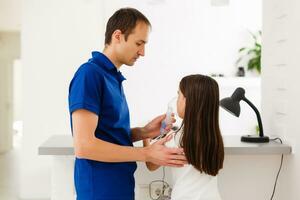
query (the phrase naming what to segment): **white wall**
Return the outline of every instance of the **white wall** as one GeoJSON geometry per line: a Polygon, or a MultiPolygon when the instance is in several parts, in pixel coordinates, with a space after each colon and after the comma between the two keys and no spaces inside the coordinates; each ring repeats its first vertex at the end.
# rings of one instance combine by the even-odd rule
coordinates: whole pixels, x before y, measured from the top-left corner
{"type": "Polygon", "coordinates": [[[284,167],[278,185],[277,199],[281,199],[296,200],[300,199],[299,184],[300,186],[300,164],[299,147],[300,143],[299,120],[300,109],[299,104],[300,93],[299,86],[299,79],[300,67],[299,69],[300,41],[299,37],[300,31],[300,16],[299,12],[300,8],[300,2],[296,0],[289,1],[271,0],[264,1],[263,18],[263,43],[263,65],[262,90],[262,98],[263,118],[265,122],[265,126],[266,132],[276,134],[283,138],[285,142],[291,144],[293,149],[294,154],[285,158],[284,167]]]}
{"type": "Polygon", "coordinates": [[[0,91],[0,153],[10,150],[12,146],[12,139],[13,133],[12,135],[13,112],[13,93],[12,91],[13,87],[13,83],[12,79],[13,75],[13,68],[14,60],[20,58],[20,34],[17,32],[0,32],[0,91]]]}
{"type": "MultiPolygon", "coordinates": [[[[22,92],[23,86],[23,79],[22,64],[20,59],[18,59],[14,61],[13,66],[13,108],[13,120],[14,122],[23,120],[23,107],[22,109],[23,103],[23,90],[22,92]]],[[[20,45],[19,46],[19,50],[21,49],[20,45]]],[[[20,37],[19,39],[19,44],[20,44],[20,37]]]]}
{"type": "Polygon", "coordinates": [[[0,30],[3,31],[20,31],[21,29],[21,0],[0,0],[0,30]]]}

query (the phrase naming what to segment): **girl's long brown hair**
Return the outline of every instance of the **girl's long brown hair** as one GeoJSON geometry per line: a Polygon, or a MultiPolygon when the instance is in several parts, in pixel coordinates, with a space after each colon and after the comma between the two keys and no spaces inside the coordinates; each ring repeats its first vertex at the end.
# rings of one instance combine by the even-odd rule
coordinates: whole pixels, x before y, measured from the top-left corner
{"type": "Polygon", "coordinates": [[[219,170],[223,167],[224,155],[224,147],[219,125],[219,88],[217,82],[213,79],[207,76],[198,74],[196,75],[190,75],[185,77],[181,80],[179,88],[186,99],[186,103],[185,112],[182,124],[183,129],[183,133],[180,139],[180,145],[184,150],[188,162],[201,172],[214,176],[218,174],[219,170]]]}

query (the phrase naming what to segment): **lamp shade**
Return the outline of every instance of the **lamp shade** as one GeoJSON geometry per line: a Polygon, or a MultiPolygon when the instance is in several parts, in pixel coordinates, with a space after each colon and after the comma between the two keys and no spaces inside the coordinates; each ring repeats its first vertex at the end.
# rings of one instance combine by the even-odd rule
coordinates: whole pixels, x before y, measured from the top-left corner
{"type": "Polygon", "coordinates": [[[225,98],[220,101],[220,106],[232,114],[237,117],[239,117],[240,113],[240,103],[239,103],[245,96],[245,90],[242,88],[237,88],[234,92],[231,97],[229,97],[225,98]]]}
{"type": "Polygon", "coordinates": [[[231,97],[229,97],[222,99],[220,102],[220,106],[226,110],[227,111],[234,115],[234,116],[239,117],[240,113],[240,107],[239,102],[233,101],[231,97]]]}

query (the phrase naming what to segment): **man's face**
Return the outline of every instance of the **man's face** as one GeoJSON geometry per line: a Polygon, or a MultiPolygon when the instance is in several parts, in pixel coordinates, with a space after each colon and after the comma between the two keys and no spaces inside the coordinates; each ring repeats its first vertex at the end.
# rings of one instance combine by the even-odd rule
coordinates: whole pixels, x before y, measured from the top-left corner
{"type": "Polygon", "coordinates": [[[148,39],[150,28],[146,23],[142,22],[138,22],[136,26],[131,33],[127,36],[127,41],[125,41],[125,35],[121,34],[120,42],[117,47],[117,58],[120,63],[123,64],[130,66],[134,65],[135,61],[141,56],[145,56],[145,44],[147,43],[148,39]]]}

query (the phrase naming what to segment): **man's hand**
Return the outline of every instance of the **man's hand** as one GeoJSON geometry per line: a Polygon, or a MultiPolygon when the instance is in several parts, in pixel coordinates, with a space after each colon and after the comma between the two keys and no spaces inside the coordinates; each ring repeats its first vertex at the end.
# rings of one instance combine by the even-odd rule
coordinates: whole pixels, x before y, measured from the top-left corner
{"type": "MultiPolygon", "coordinates": [[[[159,135],[160,133],[160,129],[162,121],[166,118],[166,113],[155,118],[145,126],[142,128],[143,134],[145,134],[147,138],[153,138],[159,135]]],[[[165,129],[169,132],[172,127],[172,124],[176,121],[174,117],[174,114],[172,114],[172,117],[171,124],[168,124],[165,129]]]]}
{"type": "Polygon", "coordinates": [[[160,166],[182,167],[187,163],[186,159],[184,155],[184,152],[182,148],[169,148],[164,145],[165,143],[173,138],[172,134],[166,137],[159,140],[151,145],[147,147],[146,160],[148,162],[150,162],[160,166]]]}

